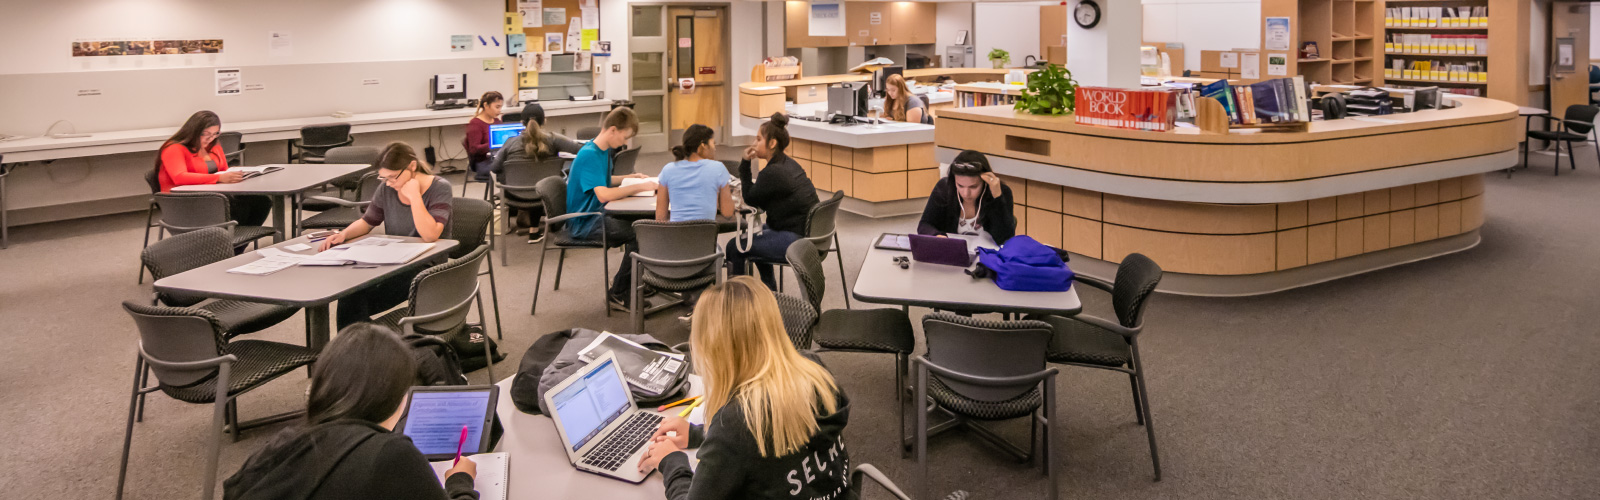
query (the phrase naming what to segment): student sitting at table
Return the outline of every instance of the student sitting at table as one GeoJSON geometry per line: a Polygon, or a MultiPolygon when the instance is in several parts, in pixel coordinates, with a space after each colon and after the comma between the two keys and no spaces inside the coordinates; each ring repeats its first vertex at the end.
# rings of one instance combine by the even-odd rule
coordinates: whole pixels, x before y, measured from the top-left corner
{"type": "Polygon", "coordinates": [[[812,355],[798,352],[787,335],[774,295],[752,277],[738,277],[707,289],[693,312],[690,341],[695,371],[703,377],[705,387],[703,404],[706,425],[692,425],[672,414],[660,424],[640,464],[641,472],[660,467],[668,499],[854,499],[848,485],[849,457],[841,436],[849,416],[849,401],[828,370],[812,355]],[[698,464],[693,467],[682,449],[698,447],[698,464]]]}
{"type": "Polygon", "coordinates": [[[464,146],[467,151],[470,168],[475,181],[485,182],[489,180],[491,155],[489,125],[502,123],[501,119],[504,100],[502,94],[496,91],[489,91],[482,95],[478,103],[477,111],[466,127],[464,146]]]}
{"type": "Polygon", "coordinates": [[[274,436],[245,462],[239,471],[224,482],[224,498],[228,500],[381,498],[385,499],[476,500],[475,482],[476,466],[471,457],[464,457],[448,471],[443,487],[431,467],[409,437],[392,431],[403,413],[408,389],[416,383],[416,365],[410,349],[392,330],[364,322],[342,330],[320,353],[318,363],[312,365],[305,421],[274,436]]]}
{"type": "Polygon", "coordinates": [[[1003,244],[1016,234],[1017,220],[1013,213],[1013,197],[1011,189],[1001,182],[982,153],[965,149],[950,164],[948,175],[937,182],[930,194],[918,227],[918,234],[943,236],[947,234],[990,235],[996,244],[1003,244]]]}
{"type": "MultiPolygon", "coordinates": [[[[243,172],[229,172],[225,154],[217,139],[220,134],[220,118],[212,111],[200,111],[195,113],[158,149],[160,153],[155,165],[161,193],[171,192],[174,186],[239,183],[243,179],[243,172]]],[[[229,194],[229,215],[242,226],[261,226],[270,213],[272,206],[270,198],[260,195],[243,195],[229,194]]]]}
{"type": "MultiPolygon", "coordinates": [[[[807,232],[806,223],[810,210],[819,203],[815,188],[802,167],[783,152],[791,142],[786,127],[789,118],[782,112],[776,112],[757,129],[756,143],[746,149],[739,169],[743,201],[746,205],[766,211],[766,222],[762,231],[753,236],[748,251],[739,251],[739,238],[728,241],[725,252],[730,274],[744,274],[747,259],[755,257],[770,261],[784,261],[788,246],[807,232]],[[752,160],[759,158],[768,162],[756,178],[752,179],[752,160]]],[[[776,289],[776,282],[771,264],[756,264],[762,280],[769,288],[776,289]]]]}
{"type": "Polygon", "coordinates": [[[913,123],[932,124],[932,117],[928,112],[926,105],[920,97],[911,92],[903,77],[899,74],[894,74],[886,78],[885,85],[886,98],[884,104],[884,112],[887,118],[897,121],[913,123]]]}
{"type": "MultiPolygon", "coordinates": [[[[592,212],[603,212],[605,203],[629,197],[637,193],[657,189],[656,183],[644,182],[624,187],[610,187],[626,178],[647,178],[642,174],[637,173],[624,176],[612,176],[612,151],[624,147],[638,132],[639,122],[632,108],[620,107],[611,111],[602,122],[602,131],[595,139],[582,147],[573,162],[567,185],[567,213],[592,212]]],[[[631,303],[631,254],[637,251],[638,245],[630,223],[607,216],[586,216],[573,219],[567,224],[569,233],[577,240],[600,241],[603,235],[609,245],[625,247],[622,262],[606,295],[612,307],[628,310],[631,303]]]]}
{"type": "MultiPolygon", "coordinates": [[[[433,175],[430,166],[418,158],[413,147],[396,141],[385,147],[376,163],[381,183],[361,219],[322,241],[319,251],[324,251],[332,247],[367,234],[381,224],[388,235],[418,237],[425,242],[434,242],[449,231],[453,199],[450,183],[446,179],[433,175]]],[[[370,319],[372,315],[389,309],[407,299],[412,278],[423,269],[418,269],[370,286],[339,300],[337,323],[339,328],[370,319]]]]}
{"type": "Polygon", "coordinates": [[[684,132],[682,145],[673,147],[671,151],[677,161],[667,164],[658,177],[659,187],[656,193],[656,220],[667,221],[712,220],[719,214],[723,217],[732,217],[734,209],[729,182],[731,178],[725,165],[714,158],[716,150],[713,130],[705,125],[693,124],[684,132]]]}
{"type": "MultiPolygon", "coordinates": [[[[541,161],[557,157],[559,153],[575,154],[583,147],[581,143],[554,132],[543,130],[545,118],[544,110],[539,104],[531,103],[522,108],[524,129],[522,133],[507,140],[494,156],[491,163],[491,170],[496,177],[502,176],[504,169],[504,163],[508,160],[524,160],[541,161]]],[[[518,218],[518,225],[530,228],[528,243],[538,243],[543,237],[542,229],[530,212],[512,208],[512,215],[518,218]]],[[[526,202],[531,200],[514,192],[508,192],[503,194],[509,199],[526,202]]]]}

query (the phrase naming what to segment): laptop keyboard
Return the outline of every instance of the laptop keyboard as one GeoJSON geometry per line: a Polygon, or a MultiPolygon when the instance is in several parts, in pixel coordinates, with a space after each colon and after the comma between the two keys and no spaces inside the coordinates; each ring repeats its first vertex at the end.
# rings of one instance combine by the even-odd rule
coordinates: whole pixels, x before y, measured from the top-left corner
{"type": "Polygon", "coordinates": [[[643,447],[653,434],[662,420],[661,416],[646,412],[635,412],[630,418],[604,441],[584,455],[583,464],[609,471],[615,471],[636,451],[643,447]]]}

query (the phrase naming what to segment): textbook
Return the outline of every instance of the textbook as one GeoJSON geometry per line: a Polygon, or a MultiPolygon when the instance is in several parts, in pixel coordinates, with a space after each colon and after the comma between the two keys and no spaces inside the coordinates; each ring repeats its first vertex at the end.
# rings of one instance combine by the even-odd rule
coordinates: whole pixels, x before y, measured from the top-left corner
{"type": "MultiPolygon", "coordinates": [[[[649,182],[656,183],[660,182],[658,177],[649,177],[647,178],[624,178],[619,185],[619,187],[624,187],[649,182]]],[[[642,197],[656,196],[654,189],[649,191],[642,191],[631,196],[642,197]]]]}
{"type": "Polygon", "coordinates": [[[279,171],[284,169],[284,167],[278,166],[265,166],[245,167],[242,166],[238,167],[232,167],[227,171],[238,171],[244,173],[243,179],[248,179],[265,174],[279,171]]]}
{"type": "MultiPolygon", "coordinates": [[[[475,488],[479,494],[479,500],[505,500],[508,496],[509,460],[509,453],[501,452],[494,453],[481,453],[462,458],[463,460],[470,459],[476,463],[477,475],[475,479],[475,488]]],[[[454,466],[453,460],[438,461],[429,463],[442,485],[447,478],[444,474],[454,466]]]]}

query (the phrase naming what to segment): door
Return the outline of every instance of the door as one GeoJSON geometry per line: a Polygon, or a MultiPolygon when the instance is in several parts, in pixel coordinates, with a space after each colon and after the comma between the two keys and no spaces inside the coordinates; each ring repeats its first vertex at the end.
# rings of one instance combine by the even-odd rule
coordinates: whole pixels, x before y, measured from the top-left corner
{"type": "Polygon", "coordinates": [[[1569,105],[1589,105],[1589,77],[1590,3],[1550,2],[1551,16],[1548,95],[1551,115],[1561,117],[1569,105]]]}
{"type": "Polygon", "coordinates": [[[668,94],[668,144],[678,144],[684,130],[694,124],[706,125],[716,131],[718,138],[726,138],[727,129],[726,122],[729,118],[729,55],[727,51],[726,6],[669,6],[667,16],[667,39],[671,46],[667,52],[668,94]],[[678,85],[682,79],[693,79],[693,87],[683,88],[678,85]]]}
{"type": "Polygon", "coordinates": [[[630,8],[629,55],[630,95],[640,122],[640,130],[634,142],[636,146],[652,151],[661,151],[667,149],[669,144],[666,123],[667,95],[669,91],[666,64],[667,46],[665,7],[660,5],[635,5],[630,8]]]}

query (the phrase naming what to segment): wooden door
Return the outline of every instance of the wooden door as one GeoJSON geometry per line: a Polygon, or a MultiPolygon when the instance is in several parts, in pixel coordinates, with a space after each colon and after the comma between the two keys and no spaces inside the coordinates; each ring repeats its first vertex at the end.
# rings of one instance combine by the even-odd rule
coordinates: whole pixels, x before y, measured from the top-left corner
{"type": "Polygon", "coordinates": [[[1561,117],[1569,105],[1589,105],[1589,76],[1590,3],[1550,2],[1551,16],[1548,93],[1552,115],[1561,117]],[[1568,66],[1562,66],[1562,62],[1568,62],[1568,66]]]}
{"type": "Polygon", "coordinates": [[[683,130],[694,124],[706,125],[717,131],[719,137],[726,137],[726,122],[729,116],[729,66],[725,35],[726,7],[673,7],[669,9],[667,21],[669,44],[667,67],[672,79],[670,85],[673,89],[669,95],[670,144],[677,144],[683,130]],[[694,88],[686,94],[678,85],[682,78],[694,78],[694,88]]]}

